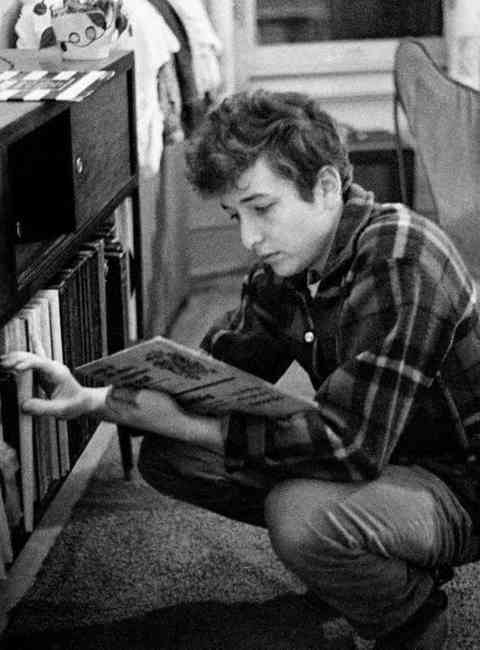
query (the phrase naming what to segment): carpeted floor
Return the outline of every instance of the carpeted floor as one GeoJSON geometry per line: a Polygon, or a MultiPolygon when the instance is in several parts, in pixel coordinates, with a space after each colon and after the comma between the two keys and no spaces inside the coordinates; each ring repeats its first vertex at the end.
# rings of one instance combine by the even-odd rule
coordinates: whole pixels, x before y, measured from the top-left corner
{"type": "MultiPolygon", "coordinates": [[[[134,650],[138,649],[199,650],[302,650],[318,648],[341,650],[352,647],[350,627],[342,620],[330,622],[322,628],[322,619],[303,604],[303,587],[283,567],[272,553],[266,532],[262,529],[231,521],[209,512],[157,494],[140,480],[127,483],[122,479],[117,447],[115,439],[108,449],[91,483],[50,553],[34,585],[11,614],[9,627],[0,644],[6,650],[23,650],[41,647],[53,650],[134,650]]],[[[451,606],[451,650],[480,649],[480,629],[478,625],[480,570],[479,565],[470,565],[458,571],[456,579],[448,586],[451,606]]]]}
{"type": "Polygon", "coordinates": [[[77,505],[70,521],[54,545],[33,587],[11,614],[9,627],[0,647],[15,650],[40,647],[63,650],[156,648],[181,649],[270,649],[351,648],[349,626],[342,621],[330,622],[324,635],[320,618],[304,607],[302,586],[285,570],[272,553],[266,532],[262,529],[231,521],[209,512],[159,495],[140,480],[128,483],[121,477],[117,446],[115,440],[107,451],[86,493],[77,505]]]}

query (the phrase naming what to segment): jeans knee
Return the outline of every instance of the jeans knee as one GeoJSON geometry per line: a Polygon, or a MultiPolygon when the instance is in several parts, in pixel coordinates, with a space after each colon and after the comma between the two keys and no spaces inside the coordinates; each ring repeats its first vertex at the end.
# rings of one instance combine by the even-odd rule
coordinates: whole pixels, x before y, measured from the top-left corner
{"type": "Polygon", "coordinates": [[[290,480],[277,485],[270,491],[265,502],[265,520],[273,549],[282,562],[293,569],[298,562],[300,557],[305,553],[312,543],[312,534],[308,522],[308,516],[304,510],[305,503],[303,502],[301,489],[296,480],[290,480]]]}

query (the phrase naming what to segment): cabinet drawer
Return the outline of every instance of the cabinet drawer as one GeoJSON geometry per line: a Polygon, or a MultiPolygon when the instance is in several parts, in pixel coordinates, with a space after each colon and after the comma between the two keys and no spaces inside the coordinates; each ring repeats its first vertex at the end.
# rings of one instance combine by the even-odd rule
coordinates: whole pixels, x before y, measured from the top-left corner
{"type": "Polygon", "coordinates": [[[130,145],[131,139],[127,79],[125,73],[115,77],[90,96],[78,104],[73,105],[71,109],[72,160],[73,168],[75,204],[75,219],[77,227],[88,221],[99,213],[125,185],[133,173],[130,145]]]}

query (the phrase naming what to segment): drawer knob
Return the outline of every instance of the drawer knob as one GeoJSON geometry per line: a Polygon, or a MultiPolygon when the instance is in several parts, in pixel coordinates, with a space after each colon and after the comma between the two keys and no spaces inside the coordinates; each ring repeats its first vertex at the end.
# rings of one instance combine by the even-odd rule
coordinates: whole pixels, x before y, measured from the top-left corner
{"type": "Polygon", "coordinates": [[[84,170],[84,164],[83,160],[81,156],[77,156],[75,159],[75,167],[78,174],[82,174],[84,170]]]}

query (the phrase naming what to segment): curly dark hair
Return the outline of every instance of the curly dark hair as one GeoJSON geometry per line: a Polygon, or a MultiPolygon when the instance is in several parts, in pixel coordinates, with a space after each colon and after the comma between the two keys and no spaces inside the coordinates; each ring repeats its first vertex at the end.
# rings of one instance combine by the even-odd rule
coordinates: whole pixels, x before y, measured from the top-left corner
{"type": "Polygon", "coordinates": [[[221,194],[237,186],[238,178],[262,156],[274,171],[293,182],[303,200],[311,201],[319,170],[325,165],[333,165],[338,169],[344,192],[352,181],[352,169],[346,148],[339,136],[335,122],[319,105],[318,100],[306,94],[294,92],[272,92],[264,90],[257,90],[250,92],[239,92],[228,97],[210,111],[192,136],[187,147],[186,157],[188,178],[200,194],[206,197],[221,194]]]}

